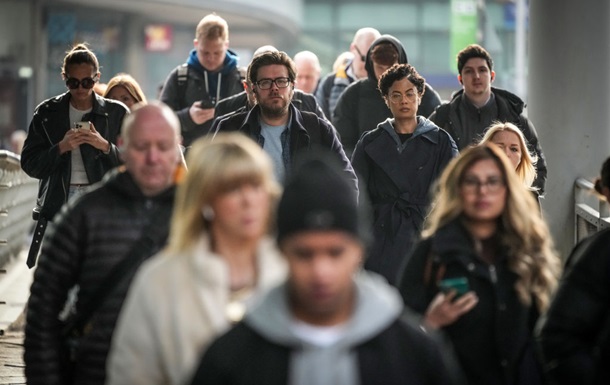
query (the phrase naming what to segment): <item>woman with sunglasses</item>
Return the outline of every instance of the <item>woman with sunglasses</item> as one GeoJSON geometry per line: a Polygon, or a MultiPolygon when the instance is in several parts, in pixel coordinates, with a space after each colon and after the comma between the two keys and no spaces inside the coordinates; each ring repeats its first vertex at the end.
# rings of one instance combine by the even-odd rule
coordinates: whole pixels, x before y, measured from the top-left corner
{"type": "Polygon", "coordinates": [[[45,220],[51,221],[62,205],[73,195],[82,193],[86,186],[99,181],[106,172],[119,164],[119,154],[115,144],[124,117],[128,112],[127,108],[121,103],[101,97],[94,92],[93,88],[100,78],[99,63],[94,53],[84,44],[78,44],[71,49],[64,58],[61,75],[67,84],[68,92],[43,101],[35,110],[24,145],[21,157],[21,166],[28,175],[41,180],[39,190],[36,212],[45,220]]]}
{"type": "Polygon", "coordinates": [[[406,64],[396,64],[383,73],[379,80],[379,89],[383,98],[393,117],[381,122],[375,129],[364,134],[356,146],[351,162],[358,175],[359,180],[365,187],[374,209],[374,242],[365,264],[366,268],[381,274],[392,284],[396,284],[398,269],[404,264],[414,242],[418,238],[422,223],[428,209],[430,188],[450,160],[457,155],[456,145],[448,133],[440,129],[426,118],[418,115],[418,109],[425,91],[425,79],[418,74],[413,66],[406,64]]]}
{"type": "Polygon", "coordinates": [[[449,164],[440,178],[436,198],[422,234],[423,240],[418,243],[402,275],[399,286],[405,304],[421,316],[421,327],[431,333],[440,334],[452,347],[469,385],[493,385],[542,384],[541,370],[536,360],[533,329],[539,315],[548,308],[560,269],[560,261],[555,253],[547,226],[539,215],[531,215],[538,210],[532,195],[514,171],[514,166],[496,145],[480,145],[467,149],[449,164]]]}

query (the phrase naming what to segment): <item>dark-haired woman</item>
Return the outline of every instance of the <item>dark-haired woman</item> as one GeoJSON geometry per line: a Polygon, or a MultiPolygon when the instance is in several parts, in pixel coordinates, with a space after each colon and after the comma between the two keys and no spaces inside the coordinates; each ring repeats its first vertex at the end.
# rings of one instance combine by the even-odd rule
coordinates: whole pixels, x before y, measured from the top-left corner
{"type": "MultiPolygon", "coordinates": [[[[610,309],[610,228],[594,234],[576,245],[569,258],[559,287],[546,316],[540,324],[538,340],[544,365],[551,383],[559,385],[570,384],[597,385],[610,384],[610,309]]],[[[610,157],[603,164],[600,177],[596,180],[595,190],[610,202],[610,157]]]]}
{"type": "MultiPolygon", "coordinates": [[[[119,164],[118,150],[115,144],[124,117],[128,112],[127,108],[121,103],[98,96],[92,89],[101,77],[98,61],[94,53],[84,44],[78,44],[67,53],[64,59],[61,74],[69,91],[46,100],[36,107],[24,145],[21,160],[22,169],[30,176],[40,180],[36,211],[43,221],[51,221],[60,208],[71,196],[81,194],[88,185],[99,181],[106,172],[119,164]]],[[[39,240],[35,238],[32,244],[38,244],[39,240]]]]}
{"type": "Polygon", "coordinates": [[[372,248],[365,264],[366,268],[381,274],[392,284],[396,284],[397,274],[410,252],[414,241],[418,238],[422,223],[428,209],[430,188],[450,160],[457,155],[457,147],[448,133],[440,129],[430,121],[417,114],[425,89],[425,79],[418,74],[413,66],[406,64],[396,64],[383,73],[379,80],[379,90],[393,116],[378,125],[377,128],[364,134],[357,144],[352,157],[352,164],[369,196],[374,210],[374,240],[372,248]]]}
{"type": "Polygon", "coordinates": [[[66,83],[68,92],[46,100],[37,107],[29,127],[21,158],[22,169],[29,175],[42,181],[37,204],[43,217],[50,221],[70,195],[78,192],[82,187],[99,181],[106,172],[119,164],[118,150],[115,144],[123,118],[128,111],[124,105],[111,100],[102,98],[94,93],[93,86],[100,80],[99,64],[95,54],[83,44],[78,44],[64,58],[62,76],[66,83]],[[79,122],[90,122],[89,129],[79,129],[75,125],[79,122]]]}

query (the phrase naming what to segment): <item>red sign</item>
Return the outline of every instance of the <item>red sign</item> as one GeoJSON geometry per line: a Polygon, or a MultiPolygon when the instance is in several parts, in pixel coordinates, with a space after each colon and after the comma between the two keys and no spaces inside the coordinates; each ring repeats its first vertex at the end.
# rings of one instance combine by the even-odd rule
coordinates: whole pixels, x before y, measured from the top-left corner
{"type": "Polygon", "coordinates": [[[148,25],[145,29],[145,49],[148,51],[160,52],[161,51],[167,51],[171,49],[173,33],[172,26],[168,25],[148,25]]]}

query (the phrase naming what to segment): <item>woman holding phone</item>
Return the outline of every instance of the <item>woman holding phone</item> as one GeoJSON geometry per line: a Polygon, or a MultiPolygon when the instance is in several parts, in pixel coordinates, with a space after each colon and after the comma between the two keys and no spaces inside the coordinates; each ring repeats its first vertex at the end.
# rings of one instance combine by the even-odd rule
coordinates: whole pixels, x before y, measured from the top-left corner
{"type": "Polygon", "coordinates": [[[469,385],[484,385],[542,384],[541,372],[534,355],[532,331],[539,315],[547,309],[552,293],[556,286],[560,263],[554,251],[548,228],[540,216],[530,214],[536,211],[536,204],[531,194],[519,179],[506,156],[495,146],[482,145],[469,148],[450,163],[441,176],[434,206],[426,222],[422,237],[400,279],[399,288],[406,305],[421,315],[421,326],[428,331],[438,331],[449,340],[469,385]]]}

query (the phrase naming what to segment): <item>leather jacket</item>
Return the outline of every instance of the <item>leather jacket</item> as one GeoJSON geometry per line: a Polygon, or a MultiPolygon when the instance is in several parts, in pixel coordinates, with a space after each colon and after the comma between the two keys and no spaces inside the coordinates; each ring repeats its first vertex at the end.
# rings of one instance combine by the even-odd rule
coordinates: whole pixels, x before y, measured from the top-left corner
{"type": "MultiPolygon", "coordinates": [[[[41,216],[51,221],[63,204],[67,201],[70,183],[71,171],[71,151],[60,155],[59,148],[59,143],[73,124],[69,120],[69,108],[70,92],[46,100],[36,107],[21,156],[21,167],[30,176],[39,180],[39,190],[37,202],[37,208],[41,216]]],[[[123,119],[129,111],[125,105],[117,101],[106,99],[94,94],[92,111],[83,116],[83,120],[92,122],[95,128],[111,145],[109,153],[105,153],[88,144],[84,144],[80,146],[84,166],[90,183],[94,183],[100,181],[106,172],[120,164],[118,149],[116,143],[123,119]]]]}

